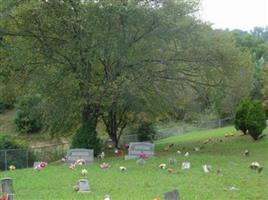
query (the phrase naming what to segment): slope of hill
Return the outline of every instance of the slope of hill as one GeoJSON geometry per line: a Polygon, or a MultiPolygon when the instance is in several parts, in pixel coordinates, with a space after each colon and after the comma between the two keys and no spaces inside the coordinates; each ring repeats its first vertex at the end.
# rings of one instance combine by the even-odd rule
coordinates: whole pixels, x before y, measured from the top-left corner
{"type": "Polygon", "coordinates": [[[30,169],[17,170],[8,172],[1,172],[1,177],[8,176],[13,178],[16,198],[22,200],[52,200],[87,199],[91,200],[103,199],[104,195],[108,193],[114,200],[151,200],[156,197],[163,199],[163,193],[172,189],[177,188],[180,193],[181,199],[190,200],[218,200],[233,199],[246,200],[250,199],[262,200],[267,199],[268,191],[265,187],[268,185],[268,139],[264,139],[259,141],[254,141],[248,136],[242,136],[240,132],[236,132],[233,127],[228,127],[224,128],[193,132],[186,135],[176,136],[164,139],[156,142],[156,157],[146,160],[145,166],[138,166],[134,160],[124,160],[123,157],[109,157],[102,160],[97,160],[94,164],[78,167],[74,170],[70,170],[67,165],[56,163],[52,163],[42,171],[38,173],[30,169]],[[81,178],[85,178],[89,180],[90,185],[92,192],[88,194],[80,194],[72,190],[72,186],[81,178]],[[258,161],[263,166],[263,170],[260,174],[249,168],[250,163],[258,161]],[[161,170],[158,165],[162,163],[166,163],[168,168],[173,169],[175,173],[169,173],[168,170],[161,170]],[[181,166],[184,161],[190,162],[192,166],[190,170],[182,170],[181,166]],[[213,170],[209,173],[204,173],[202,166],[206,164],[211,165],[213,170]],[[111,166],[109,169],[103,170],[98,165],[103,162],[108,162],[111,166]],[[84,176],[80,174],[83,168],[88,169],[88,174],[84,176]],[[174,164],[169,164],[169,158],[173,158],[178,161],[174,164]],[[120,171],[119,166],[124,166],[128,169],[124,172],[120,171]],[[250,153],[249,157],[244,155],[246,148],[250,153]],[[189,152],[191,156],[185,157],[185,152],[189,152]],[[183,154],[176,154],[179,149],[183,154]],[[201,149],[198,151],[193,151],[197,147],[201,149]]]}

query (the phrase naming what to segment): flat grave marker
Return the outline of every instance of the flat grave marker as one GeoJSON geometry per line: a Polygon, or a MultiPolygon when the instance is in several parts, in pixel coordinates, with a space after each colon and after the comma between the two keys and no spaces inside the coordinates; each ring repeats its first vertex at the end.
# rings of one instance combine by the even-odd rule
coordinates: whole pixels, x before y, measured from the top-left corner
{"type": "Polygon", "coordinates": [[[82,193],[85,192],[83,193],[90,192],[90,189],[89,184],[87,179],[80,179],[78,184],[79,186],[79,191],[77,191],[82,193]]]}
{"type": "Polygon", "coordinates": [[[178,190],[174,190],[169,192],[164,193],[164,199],[167,200],[180,200],[179,194],[178,190]]]}

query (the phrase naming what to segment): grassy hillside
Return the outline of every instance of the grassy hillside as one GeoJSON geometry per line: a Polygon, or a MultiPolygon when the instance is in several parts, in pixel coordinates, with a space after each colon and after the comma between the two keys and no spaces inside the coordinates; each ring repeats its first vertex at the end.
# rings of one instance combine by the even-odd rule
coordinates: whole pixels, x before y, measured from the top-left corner
{"type": "Polygon", "coordinates": [[[16,113],[15,109],[5,112],[0,114],[0,134],[10,135],[15,136],[20,140],[29,143],[29,145],[33,147],[44,146],[55,143],[68,142],[68,138],[54,138],[52,139],[50,135],[46,132],[44,131],[39,133],[29,134],[24,134],[19,132],[16,128],[16,126],[14,122],[16,113]]]}
{"type": "Polygon", "coordinates": [[[16,199],[21,200],[56,200],[84,199],[101,200],[107,192],[110,194],[113,200],[149,200],[159,196],[163,200],[162,194],[167,191],[177,188],[181,195],[181,199],[188,200],[224,200],[228,199],[251,200],[262,200],[267,199],[268,193],[267,187],[268,183],[268,139],[264,139],[256,142],[247,136],[242,136],[231,127],[219,129],[214,129],[206,131],[195,132],[185,135],[165,139],[157,142],[156,145],[157,157],[147,160],[144,167],[139,166],[132,160],[126,161],[121,157],[105,158],[104,162],[109,162],[112,168],[105,170],[100,169],[99,164],[104,161],[96,161],[94,164],[80,167],[73,171],[63,164],[51,164],[41,172],[35,172],[31,169],[18,170],[10,172],[2,172],[0,177],[9,176],[13,178],[16,195],[16,199]],[[85,178],[80,174],[81,168],[86,168],[89,172],[86,178],[89,180],[92,192],[89,194],[80,194],[73,191],[72,187],[79,178],[85,178]],[[173,165],[167,165],[177,172],[171,175],[166,171],[158,168],[160,163],[168,163],[168,158],[177,158],[177,163],[173,165]],[[254,161],[257,161],[264,166],[263,172],[259,174],[248,168],[249,164],[254,161]],[[192,163],[192,168],[188,170],[181,170],[181,164],[184,160],[192,163]],[[202,165],[207,164],[212,165],[212,172],[206,175],[202,170],[202,165]],[[184,154],[188,150],[191,156],[185,157],[176,153],[177,150],[181,150],[184,154]],[[249,149],[251,153],[249,157],[245,157],[243,153],[245,149],[249,149]],[[121,172],[118,167],[123,165],[127,167],[127,172],[121,172]],[[192,148],[204,146],[199,152],[194,152],[192,148]],[[224,137],[224,134],[235,133],[234,137],[224,137]],[[166,151],[166,145],[175,144],[172,148],[166,151]],[[202,144],[206,139],[212,139],[208,144],[202,144]],[[216,170],[221,170],[221,175],[216,174],[216,170]],[[231,187],[237,188],[231,191],[231,187]]]}

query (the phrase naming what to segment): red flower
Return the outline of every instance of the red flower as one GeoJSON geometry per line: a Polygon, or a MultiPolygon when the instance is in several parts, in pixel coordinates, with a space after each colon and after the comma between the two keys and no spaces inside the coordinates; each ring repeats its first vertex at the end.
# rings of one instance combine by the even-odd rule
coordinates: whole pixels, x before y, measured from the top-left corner
{"type": "Polygon", "coordinates": [[[144,152],[140,152],[142,153],[139,153],[139,158],[141,159],[145,159],[147,157],[145,153],[144,152]]]}
{"type": "Polygon", "coordinates": [[[8,200],[7,197],[6,193],[5,195],[4,193],[3,195],[0,199],[1,200],[8,200]]]}

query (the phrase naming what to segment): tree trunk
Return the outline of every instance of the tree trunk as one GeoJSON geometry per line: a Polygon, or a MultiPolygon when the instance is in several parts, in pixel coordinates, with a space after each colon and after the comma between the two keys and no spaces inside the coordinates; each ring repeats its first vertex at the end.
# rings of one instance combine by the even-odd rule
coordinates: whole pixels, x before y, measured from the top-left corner
{"type": "Polygon", "coordinates": [[[82,125],[85,124],[86,124],[90,123],[95,130],[96,130],[97,124],[99,113],[99,107],[97,105],[93,104],[87,104],[89,105],[85,105],[82,111],[82,125]]]}
{"type": "Polygon", "coordinates": [[[99,139],[97,136],[97,129],[96,131],[99,112],[99,108],[97,105],[93,104],[89,104],[85,106],[84,107],[82,111],[82,123],[76,134],[74,136],[72,142],[72,148],[81,148],[94,149],[94,154],[97,155],[100,153],[101,148],[101,144],[99,139]]]}
{"type": "Polygon", "coordinates": [[[117,135],[118,128],[117,124],[116,109],[113,105],[111,109],[109,112],[107,127],[107,131],[110,137],[114,143],[115,144],[115,148],[119,148],[119,141],[117,135]]]}

